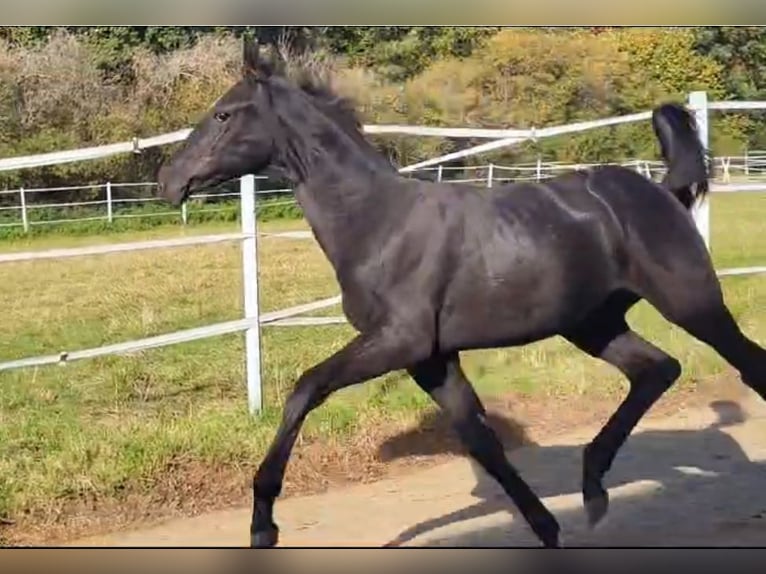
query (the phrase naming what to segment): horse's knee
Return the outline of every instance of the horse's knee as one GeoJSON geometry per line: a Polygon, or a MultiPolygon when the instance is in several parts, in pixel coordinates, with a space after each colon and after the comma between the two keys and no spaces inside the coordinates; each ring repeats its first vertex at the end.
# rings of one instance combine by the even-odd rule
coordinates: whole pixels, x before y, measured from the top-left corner
{"type": "Polygon", "coordinates": [[[646,366],[634,374],[630,379],[632,385],[650,385],[657,388],[662,391],[667,390],[680,376],[682,372],[682,367],[679,361],[673,357],[666,355],[646,366]]]}

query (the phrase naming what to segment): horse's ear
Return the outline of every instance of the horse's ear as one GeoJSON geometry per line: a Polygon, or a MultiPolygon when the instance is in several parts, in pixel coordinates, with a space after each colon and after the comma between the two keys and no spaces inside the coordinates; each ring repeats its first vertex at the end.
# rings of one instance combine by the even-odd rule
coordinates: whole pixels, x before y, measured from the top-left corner
{"type": "Polygon", "coordinates": [[[254,39],[246,36],[243,40],[243,76],[258,79],[266,79],[272,74],[272,66],[263,60],[260,56],[260,51],[258,42],[254,39]]]}

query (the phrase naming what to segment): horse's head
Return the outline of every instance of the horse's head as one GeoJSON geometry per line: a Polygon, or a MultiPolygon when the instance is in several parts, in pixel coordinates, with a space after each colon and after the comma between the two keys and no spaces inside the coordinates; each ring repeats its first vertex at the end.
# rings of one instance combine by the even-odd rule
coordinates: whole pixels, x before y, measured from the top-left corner
{"type": "Polygon", "coordinates": [[[174,153],[160,168],[158,175],[158,195],[178,206],[195,190],[250,173],[260,173],[271,163],[275,148],[276,118],[272,111],[272,94],[268,87],[273,71],[273,65],[259,57],[258,43],[245,39],[244,44],[242,78],[219,99],[193,129],[183,146],[174,153]]]}

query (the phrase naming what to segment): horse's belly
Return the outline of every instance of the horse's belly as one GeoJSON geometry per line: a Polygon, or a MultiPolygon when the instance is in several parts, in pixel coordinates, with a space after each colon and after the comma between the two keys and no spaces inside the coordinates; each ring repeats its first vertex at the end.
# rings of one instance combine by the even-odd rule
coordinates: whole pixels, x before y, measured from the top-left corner
{"type": "Polygon", "coordinates": [[[550,337],[577,323],[606,297],[610,289],[608,281],[600,281],[585,273],[571,273],[561,266],[548,267],[542,262],[536,265],[524,265],[506,278],[493,281],[478,279],[456,291],[450,293],[440,314],[439,327],[439,345],[445,349],[489,348],[520,345],[550,337]]]}
{"type": "Polygon", "coordinates": [[[546,338],[557,333],[561,326],[560,313],[553,309],[529,307],[508,302],[497,304],[488,302],[475,304],[450,312],[444,313],[445,319],[440,322],[438,342],[439,347],[445,350],[476,348],[490,348],[520,345],[546,338]]]}

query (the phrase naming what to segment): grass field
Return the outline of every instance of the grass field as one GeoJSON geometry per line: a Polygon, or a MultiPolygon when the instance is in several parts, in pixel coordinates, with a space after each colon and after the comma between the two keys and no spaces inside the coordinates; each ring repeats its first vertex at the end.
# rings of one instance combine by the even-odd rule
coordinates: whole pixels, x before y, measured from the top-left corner
{"type": "MultiPolygon", "coordinates": [[[[298,375],[347,341],[354,333],[348,325],[298,328],[266,327],[263,333],[265,411],[258,419],[248,416],[243,375],[243,340],[239,334],[124,356],[82,361],[67,365],[0,373],[0,516],[23,524],[66,521],[69,513],[96,514],[144,493],[151,493],[153,504],[177,505],[218,487],[222,475],[238,477],[240,493],[272,435],[280,413],[279,406],[298,375]]],[[[0,360],[97,346],[241,317],[241,252],[237,243],[72,259],[4,264],[0,268],[0,360]]],[[[511,391],[533,395],[578,397],[593,393],[610,394],[625,387],[614,370],[580,353],[558,338],[517,349],[465,353],[466,370],[484,397],[511,391]]],[[[372,440],[382,424],[408,425],[432,407],[428,399],[401,375],[391,375],[365,386],[340,393],[308,418],[301,444],[360,444],[372,440]]],[[[260,240],[261,304],[265,312],[337,294],[332,270],[313,241],[266,237],[260,240]]],[[[766,194],[715,195],[712,200],[713,252],[718,268],[766,263],[766,194]]],[[[657,316],[653,310],[641,304],[631,312],[631,323],[643,334],[679,358],[685,367],[683,385],[720,374],[727,367],[715,354],[657,316]]],[[[724,278],[727,301],[744,330],[757,340],[766,343],[766,276],[724,278]]],[[[34,249],[216,232],[231,229],[231,222],[182,228],[172,227],[97,237],[43,236],[2,242],[3,251],[34,249]]],[[[297,458],[288,470],[289,484],[321,479],[297,458]]],[[[263,223],[262,231],[304,227],[301,221],[263,223]]]]}

